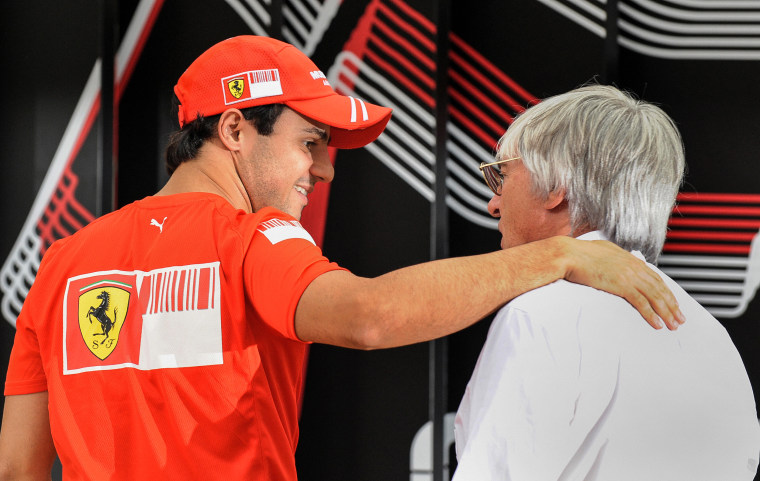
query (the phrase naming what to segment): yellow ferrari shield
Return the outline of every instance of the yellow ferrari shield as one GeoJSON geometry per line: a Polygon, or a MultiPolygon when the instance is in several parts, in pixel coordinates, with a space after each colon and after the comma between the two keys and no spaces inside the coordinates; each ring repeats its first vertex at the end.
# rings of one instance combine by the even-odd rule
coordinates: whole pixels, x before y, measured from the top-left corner
{"type": "Polygon", "coordinates": [[[228,81],[227,85],[231,95],[237,99],[240,99],[243,95],[245,91],[245,82],[243,78],[236,78],[228,81]]]}
{"type": "Polygon", "coordinates": [[[129,304],[130,293],[122,288],[110,286],[92,288],[79,296],[79,325],[84,342],[92,353],[101,360],[105,360],[114,350],[119,340],[119,335],[125,321],[129,304]]]}

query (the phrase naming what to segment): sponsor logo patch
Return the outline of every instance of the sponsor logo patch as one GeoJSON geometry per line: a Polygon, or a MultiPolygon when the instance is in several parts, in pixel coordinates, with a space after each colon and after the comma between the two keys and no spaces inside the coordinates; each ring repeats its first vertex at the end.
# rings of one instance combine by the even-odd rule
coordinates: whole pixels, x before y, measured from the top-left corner
{"type": "Polygon", "coordinates": [[[221,79],[223,93],[226,105],[228,105],[249,100],[268,97],[278,96],[283,94],[281,82],[278,69],[266,69],[238,73],[221,79]]]}
{"type": "Polygon", "coordinates": [[[91,371],[128,368],[146,370],[223,364],[222,348],[219,262],[171,267],[149,271],[104,271],[73,277],[68,280],[64,300],[63,370],[65,375],[91,371]]]}

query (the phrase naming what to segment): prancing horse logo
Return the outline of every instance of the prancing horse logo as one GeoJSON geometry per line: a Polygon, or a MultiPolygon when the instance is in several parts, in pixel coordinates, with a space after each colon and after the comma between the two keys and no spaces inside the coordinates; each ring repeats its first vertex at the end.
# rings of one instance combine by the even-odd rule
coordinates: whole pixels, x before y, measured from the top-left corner
{"type": "Polygon", "coordinates": [[[227,82],[228,89],[234,98],[239,99],[242,97],[245,91],[245,82],[243,78],[236,78],[231,80],[227,82]]]}
{"type": "Polygon", "coordinates": [[[114,350],[118,342],[120,332],[126,317],[130,294],[127,290],[116,287],[110,286],[106,287],[96,287],[79,296],[79,326],[84,341],[90,351],[101,360],[105,360],[114,350]]]}

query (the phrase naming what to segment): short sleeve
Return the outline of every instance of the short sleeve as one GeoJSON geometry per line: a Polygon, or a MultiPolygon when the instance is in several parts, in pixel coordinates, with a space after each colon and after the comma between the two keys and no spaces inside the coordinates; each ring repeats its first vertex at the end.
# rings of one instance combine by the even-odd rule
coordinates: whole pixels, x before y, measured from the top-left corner
{"type": "Polygon", "coordinates": [[[35,331],[31,325],[29,318],[23,310],[17,321],[17,329],[9,362],[4,393],[6,395],[30,394],[47,390],[47,382],[40,353],[39,345],[35,331]]]}
{"type": "Polygon", "coordinates": [[[294,323],[296,309],[301,296],[309,284],[319,276],[329,271],[341,269],[336,263],[329,262],[309,234],[296,219],[274,209],[265,209],[259,212],[263,214],[254,233],[244,260],[244,267],[247,295],[261,320],[287,338],[297,340],[294,323]]]}
{"type": "Polygon", "coordinates": [[[48,249],[43,258],[39,268],[34,282],[27,295],[20,313],[17,319],[14,342],[11,352],[4,391],[4,395],[19,395],[47,391],[47,377],[45,373],[38,336],[39,323],[35,322],[38,315],[49,315],[49,313],[38,313],[35,307],[45,305],[41,298],[48,295],[46,280],[51,272],[51,262],[65,241],[59,240],[48,249]]]}
{"type": "Polygon", "coordinates": [[[49,294],[49,290],[46,281],[55,269],[53,260],[63,245],[67,242],[66,238],[53,243],[47,250],[40,265],[34,282],[27,295],[20,313],[17,319],[14,342],[11,352],[4,391],[4,395],[19,395],[47,391],[47,379],[41,354],[38,333],[39,324],[37,320],[39,315],[49,315],[49,313],[38,314],[34,307],[46,304],[40,300],[49,294]]]}

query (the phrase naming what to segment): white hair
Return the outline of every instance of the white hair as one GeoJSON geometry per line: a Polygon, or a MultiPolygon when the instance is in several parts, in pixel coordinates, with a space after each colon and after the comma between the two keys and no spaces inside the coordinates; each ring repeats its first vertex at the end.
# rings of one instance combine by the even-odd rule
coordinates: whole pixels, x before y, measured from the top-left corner
{"type": "Polygon", "coordinates": [[[572,230],[601,230],[611,241],[628,250],[640,250],[651,263],[656,260],[664,243],[669,218],[682,180],[685,164],[682,139],[673,121],[657,106],[634,98],[611,86],[591,85],[546,99],[522,113],[512,124],[498,143],[498,158],[520,157],[531,175],[534,191],[543,198],[557,190],[564,190],[568,203],[572,230]]]}

